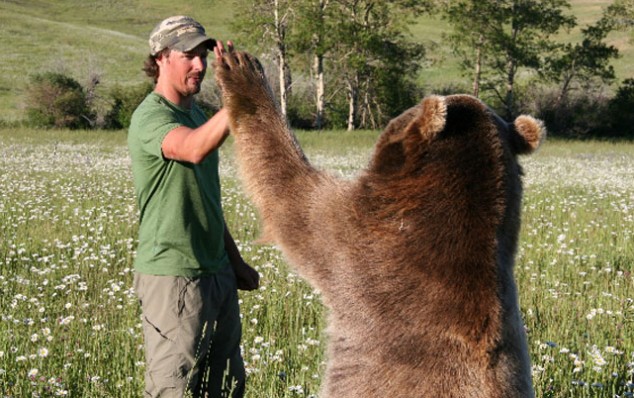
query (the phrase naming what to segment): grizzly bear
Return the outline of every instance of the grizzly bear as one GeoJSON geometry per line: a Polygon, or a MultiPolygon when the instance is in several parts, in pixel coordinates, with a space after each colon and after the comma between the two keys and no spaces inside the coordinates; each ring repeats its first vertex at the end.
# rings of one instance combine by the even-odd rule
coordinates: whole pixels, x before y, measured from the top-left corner
{"type": "Polygon", "coordinates": [[[320,292],[328,313],[328,360],[320,397],[344,398],[349,397],[452,397],[485,398],[534,396],[526,336],[522,322],[513,271],[519,231],[522,188],[517,155],[535,151],[545,134],[541,123],[529,116],[521,116],[509,124],[476,98],[467,95],[431,96],[390,122],[380,136],[368,167],[355,179],[340,179],[311,166],[279,110],[260,63],[248,53],[229,51],[216,61],[215,72],[229,116],[242,180],[261,217],[265,236],[279,247],[293,268],[320,292]]]}

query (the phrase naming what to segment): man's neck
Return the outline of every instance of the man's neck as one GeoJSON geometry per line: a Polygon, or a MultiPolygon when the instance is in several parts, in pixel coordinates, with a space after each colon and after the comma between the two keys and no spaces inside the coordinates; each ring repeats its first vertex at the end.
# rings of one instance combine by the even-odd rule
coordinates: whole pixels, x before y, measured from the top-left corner
{"type": "Polygon", "coordinates": [[[193,102],[193,95],[185,96],[182,95],[175,90],[167,88],[159,83],[155,86],[154,92],[162,96],[171,102],[180,107],[186,109],[191,109],[193,102]]]}

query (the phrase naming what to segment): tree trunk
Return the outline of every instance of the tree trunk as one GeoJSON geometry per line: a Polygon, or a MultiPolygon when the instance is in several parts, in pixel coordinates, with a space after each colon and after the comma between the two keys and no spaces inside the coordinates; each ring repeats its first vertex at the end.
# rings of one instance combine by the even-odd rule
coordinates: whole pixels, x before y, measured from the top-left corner
{"type": "Polygon", "coordinates": [[[473,85],[473,94],[475,97],[479,97],[480,85],[481,74],[482,56],[482,50],[484,39],[483,35],[480,34],[477,45],[476,50],[476,56],[475,69],[473,85]]]}
{"type": "Polygon", "coordinates": [[[378,127],[377,119],[373,110],[373,102],[371,99],[370,86],[371,84],[367,79],[359,91],[363,96],[363,100],[360,106],[361,119],[359,123],[359,127],[365,129],[377,129],[378,127]]]}
{"type": "Polygon", "coordinates": [[[316,84],[316,110],[315,127],[320,130],[323,126],[324,120],[325,96],[324,76],[323,65],[323,55],[317,54],[314,58],[314,64],[316,84]]]}
{"type": "MultiPolygon", "coordinates": [[[[315,128],[322,129],[324,124],[325,114],[325,94],[324,71],[324,54],[321,49],[324,38],[320,28],[318,31],[313,34],[312,42],[314,54],[313,64],[315,84],[315,99],[316,101],[315,128]]],[[[326,9],[329,4],[329,0],[318,0],[317,4],[319,9],[318,13],[319,27],[323,28],[326,20],[326,9]]]]}
{"type": "Polygon", "coordinates": [[[280,103],[280,108],[283,115],[286,116],[287,112],[287,106],[286,73],[285,62],[286,62],[284,53],[280,52],[278,54],[279,76],[280,103]]]}
{"type": "Polygon", "coordinates": [[[284,18],[280,18],[279,11],[279,0],[275,0],[274,5],[275,31],[277,46],[277,59],[279,75],[280,105],[281,112],[285,117],[287,114],[287,101],[289,83],[289,79],[287,75],[288,67],[286,57],[286,51],[285,38],[286,28],[284,18]]]}
{"type": "Polygon", "coordinates": [[[564,75],[563,83],[560,91],[556,99],[555,105],[557,109],[562,103],[567,101],[568,94],[570,89],[571,82],[576,73],[576,63],[577,62],[573,61],[570,67],[570,71],[564,75]]]}
{"type": "Polygon", "coordinates": [[[508,62],[507,79],[506,88],[505,103],[507,120],[512,120],[514,116],[514,84],[515,68],[515,64],[512,60],[508,62]]]}
{"type": "Polygon", "coordinates": [[[359,91],[358,82],[358,76],[355,76],[347,81],[348,88],[347,97],[348,95],[349,108],[347,126],[347,130],[350,131],[354,130],[356,126],[355,121],[358,111],[358,89],[359,91]]]}

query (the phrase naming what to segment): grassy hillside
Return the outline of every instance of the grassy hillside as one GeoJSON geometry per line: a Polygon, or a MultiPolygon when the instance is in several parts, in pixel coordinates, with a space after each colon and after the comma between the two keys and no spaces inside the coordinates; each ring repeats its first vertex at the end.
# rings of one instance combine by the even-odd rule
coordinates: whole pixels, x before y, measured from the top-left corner
{"type": "MultiPolygon", "coordinates": [[[[195,0],[184,2],[161,0],[104,0],[100,1],[60,0],[53,2],[42,0],[15,0],[0,2],[0,40],[8,44],[0,61],[0,119],[13,120],[22,118],[21,97],[30,74],[39,72],[52,71],[68,73],[83,84],[93,72],[102,76],[102,88],[139,82],[144,78],[140,68],[147,51],[147,37],[155,23],[167,16],[178,14],[189,14],[200,20],[214,37],[226,40],[232,36],[229,27],[231,9],[226,3],[216,0],[195,0]]],[[[442,35],[449,30],[443,21],[425,17],[411,28],[412,37],[428,45],[428,58],[420,78],[422,83],[432,86],[445,85],[462,80],[454,58],[449,48],[444,45],[442,35]]],[[[620,49],[623,56],[614,63],[619,78],[634,77],[634,50],[629,34],[614,33],[609,41],[620,49]]],[[[581,24],[590,23],[600,16],[601,8],[611,2],[603,0],[572,0],[572,11],[581,24]]],[[[579,35],[578,29],[565,36],[574,39],[579,35]]]]}
{"type": "Polygon", "coordinates": [[[104,0],[100,1],[60,0],[52,2],[42,0],[0,1],[0,40],[4,43],[10,43],[0,60],[0,119],[9,120],[21,118],[21,97],[29,76],[34,73],[48,71],[63,72],[71,75],[81,83],[88,79],[91,73],[100,73],[104,86],[141,82],[144,77],[140,69],[148,50],[147,41],[148,34],[156,23],[167,16],[179,14],[192,15],[208,27],[209,33],[215,37],[226,38],[229,31],[227,23],[230,19],[231,11],[217,2],[198,0],[183,2],[160,0],[147,1],[137,0],[104,0]]]}

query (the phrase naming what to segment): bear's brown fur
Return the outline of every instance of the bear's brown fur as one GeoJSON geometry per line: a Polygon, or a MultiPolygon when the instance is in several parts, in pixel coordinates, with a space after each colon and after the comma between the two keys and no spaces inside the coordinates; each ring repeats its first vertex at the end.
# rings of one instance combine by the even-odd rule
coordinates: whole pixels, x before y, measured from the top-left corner
{"type": "Polygon", "coordinates": [[[534,151],[545,134],[540,122],[528,116],[520,116],[512,125],[505,122],[473,96],[430,96],[392,121],[379,138],[369,167],[355,180],[338,179],[311,166],[278,109],[259,62],[247,53],[233,52],[224,55],[214,68],[230,117],[242,179],[263,220],[264,235],[280,247],[291,265],[321,293],[324,304],[329,308],[329,359],[320,397],[358,397],[534,397],[526,338],[519,310],[513,272],[520,223],[521,171],[515,155],[534,151]]]}

